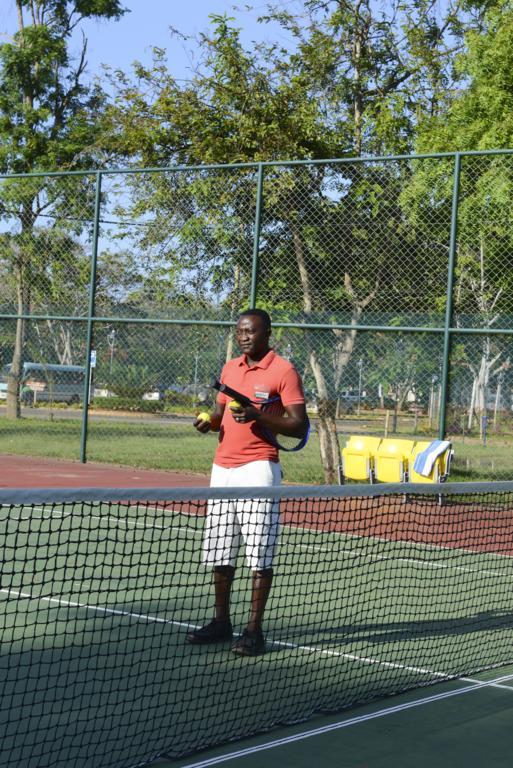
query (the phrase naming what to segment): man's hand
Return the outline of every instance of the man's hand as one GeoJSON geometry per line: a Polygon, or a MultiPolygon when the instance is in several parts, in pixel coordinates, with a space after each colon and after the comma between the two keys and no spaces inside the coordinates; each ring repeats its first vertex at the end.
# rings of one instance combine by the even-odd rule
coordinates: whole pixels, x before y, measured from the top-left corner
{"type": "Polygon", "coordinates": [[[208,433],[212,427],[210,414],[206,413],[201,413],[194,419],[193,426],[200,432],[204,434],[208,433]]]}
{"type": "Polygon", "coordinates": [[[210,432],[219,432],[224,410],[224,406],[216,402],[214,410],[212,413],[203,412],[196,416],[193,425],[197,431],[203,434],[210,432]]]}
{"type": "Polygon", "coordinates": [[[238,407],[234,407],[231,403],[229,409],[234,419],[237,423],[248,423],[257,420],[259,416],[260,412],[258,409],[252,406],[248,406],[244,407],[239,404],[238,407]]]}

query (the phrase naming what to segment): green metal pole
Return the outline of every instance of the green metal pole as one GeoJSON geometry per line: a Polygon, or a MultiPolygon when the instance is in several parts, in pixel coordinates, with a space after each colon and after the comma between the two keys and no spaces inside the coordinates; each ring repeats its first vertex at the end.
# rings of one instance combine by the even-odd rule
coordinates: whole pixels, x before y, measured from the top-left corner
{"type": "Polygon", "coordinates": [[[253,254],[251,279],[250,296],[249,298],[250,308],[254,308],[256,304],[258,274],[261,221],[263,186],[263,164],[259,163],[258,167],[257,184],[257,190],[254,232],[253,254]]]}
{"type": "Polygon", "coordinates": [[[80,460],[84,464],[87,459],[87,446],[88,424],[89,403],[91,376],[91,353],[93,338],[93,322],[95,307],[96,279],[98,250],[99,228],[99,224],[101,200],[101,184],[102,176],[101,172],[96,172],[96,180],[92,248],[89,293],[87,325],[85,371],[83,402],[80,460]]]}
{"type": "Polygon", "coordinates": [[[447,287],[443,348],[441,383],[441,398],[439,420],[439,438],[444,440],[446,433],[446,422],[447,400],[449,392],[449,363],[451,343],[451,334],[453,307],[454,273],[456,260],[458,213],[460,186],[461,164],[461,155],[458,151],[455,156],[451,218],[447,287]]]}

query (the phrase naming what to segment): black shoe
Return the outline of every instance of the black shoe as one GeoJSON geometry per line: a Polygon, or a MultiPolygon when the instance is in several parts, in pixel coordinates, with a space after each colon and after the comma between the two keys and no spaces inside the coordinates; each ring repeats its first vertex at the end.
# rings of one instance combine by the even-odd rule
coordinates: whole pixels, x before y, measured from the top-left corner
{"type": "Polygon", "coordinates": [[[233,633],[232,626],[230,621],[222,622],[214,619],[207,625],[190,633],[186,637],[186,642],[193,644],[207,644],[227,641],[233,639],[233,633]]]}
{"type": "Polygon", "coordinates": [[[232,647],[232,653],[242,656],[255,656],[265,654],[265,639],[262,631],[250,631],[246,629],[238,640],[234,644],[232,647]]]}

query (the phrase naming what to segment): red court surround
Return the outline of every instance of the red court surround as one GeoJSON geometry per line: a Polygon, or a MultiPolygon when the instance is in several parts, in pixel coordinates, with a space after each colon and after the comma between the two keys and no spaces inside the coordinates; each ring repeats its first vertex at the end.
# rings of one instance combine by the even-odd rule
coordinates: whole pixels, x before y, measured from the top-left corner
{"type": "Polygon", "coordinates": [[[112,488],[129,487],[133,488],[182,487],[205,487],[209,485],[209,479],[206,475],[169,472],[160,470],[149,470],[94,463],[83,463],[54,459],[46,459],[5,454],[0,456],[0,488],[58,488],[81,487],[88,488],[97,487],[112,488]]]}

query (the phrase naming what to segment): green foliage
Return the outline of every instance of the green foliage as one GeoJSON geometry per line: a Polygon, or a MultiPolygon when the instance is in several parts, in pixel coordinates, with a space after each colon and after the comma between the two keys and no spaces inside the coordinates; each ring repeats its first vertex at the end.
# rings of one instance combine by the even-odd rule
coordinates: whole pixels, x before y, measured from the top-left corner
{"type": "Polygon", "coordinates": [[[152,166],[163,163],[208,163],[262,160],[336,157],[364,152],[378,154],[405,152],[411,144],[413,122],[421,92],[433,91],[434,74],[447,69],[445,30],[452,26],[440,23],[435,34],[433,15],[427,2],[418,2],[405,12],[400,3],[393,2],[388,12],[378,15],[369,2],[353,3],[348,0],[320,5],[306,0],[304,16],[295,18],[291,13],[271,11],[262,21],[273,20],[282,26],[293,42],[290,51],[275,43],[254,46],[252,50],[244,50],[239,31],[226,16],[211,15],[211,32],[202,35],[198,42],[203,64],[188,84],[178,83],[165,68],[163,51],[155,50],[153,67],[136,66],[137,83],[122,73],[112,76],[119,95],[110,112],[113,125],[112,147],[143,165],[152,166]],[[403,46],[397,18],[404,22],[408,47],[403,46]]]}
{"type": "MultiPolygon", "coordinates": [[[[105,98],[98,86],[85,87],[83,80],[86,63],[86,40],[76,63],[70,52],[72,32],[82,18],[119,18],[124,12],[118,0],[18,0],[18,29],[10,41],[0,44],[0,173],[28,173],[45,170],[51,171],[90,167],[98,156],[97,145],[103,129],[102,112],[105,98]]],[[[73,282],[74,269],[68,260],[65,277],[61,266],[65,248],[77,255],[81,248],[70,239],[69,232],[77,235],[83,231],[85,221],[91,220],[91,210],[83,211],[92,200],[88,177],[57,177],[10,179],[0,185],[0,215],[7,218],[8,230],[3,237],[1,248],[9,281],[13,283],[17,313],[22,316],[32,310],[34,297],[47,294],[49,288],[59,294],[67,280],[73,282]],[[83,206],[76,206],[79,199],[83,206]]],[[[8,414],[19,416],[18,388],[25,340],[25,325],[19,319],[13,356],[12,378],[15,382],[7,401],[8,414]]]]}
{"type": "Polygon", "coordinates": [[[467,24],[461,29],[464,34],[464,48],[454,61],[454,71],[461,85],[459,89],[447,90],[444,97],[444,110],[428,116],[419,125],[417,143],[419,151],[446,151],[508,148],[513,145],[513,101],[513,53],[511,42],[513,31],[513,6],[510,0],[494,0],[490,3],[472,4],[480,7],[477,22],[467,24]]]}
{"type": "Polygon", "coordinates": [[[165,406],[166,410],[175,410],[183,409],[187,410],[196,407],[194,396],[182,393],[181,392],[167,391],[164,398],[165,406]]]}
{"type": "MultiPolygon", "coordinates": [[[[406,12],[401,2],[378,14],[369,0],[319,3],[305,0],[303,21],[285,11],[268,13],[294,40],[291,52],[272,44],[244,50],[239,32],[227,17],[213,16],[211,31],[199,40],[203,65],[188,83],[177,83],[165,69],[162,52],[156,51],[153,68],[136,67],[137,82],[117,76],[117,103],[109,110],[114,150],[143,165],[226,163],[269,160],[392,154],[409,150],[419,114],[432,113],[451,77],[445,57],[449,36],[456,21],[448,10],[444,23],[439,23],[429,1],[417,0],[406,12]]],[[[409,227],[411,212],[399,200],[414,172],[410,166],[404,172],[392,164],[363,164],[334,168],[327,166],[265,168],[260,254],[258,304],[271,308],[274,319],[304,318],[310,322],[360,323],[366,311],[418,312],[418,295],[432,298],[431,305],[444,302],[445,286],[429,277],[446,258],[446,251],[424,243],[422,233],[409,227]],[[427,262],[425,270],[404,267],[417,259],[427,262]]],[[[129,179],[134,200],[123,212],[128,220],[135,214],[155,217],[155,224],[137,242],[138,249],[163,253],[171,290],[188,278],[188,293],[193,300],[220,296],[230,317],[240,308],[250,283],[256,179],[248,171],[227,171],[223,188],[213,174],[176,174],[174,178],[129,179]]],[[[307,333],[305,362],[314,372],[318,392],[330,398],[351,358],[354,342],[353,334],[337,332],[321,347],[307,333]]]]}
{"type": "MultiPolygon", "coordinates": [[[[143,400],[134,396],[126,395],[116,397],[96,398],[91,402],[92,409],[103,410],[107,410],[131,412],[150,413],[158,413],[164,411],[164,403],[161,401],[143,400]]],[[[124,390],[129,392],[129,389],[124,390]]]]}
{"type": "Polygon", "coordinates": [[[141,398],[146,392],[150,391],[155,384],[155,375],[147,365],[115,363],[109,376],[108,383],[108,388],[121,398],[141,398]]]}
{"type": "MultiPolygon", "coordinates": [[[[109,200],[103,199],[105,219],[117,222],[101,236],[112,240],[99,259],[97,309],[104,315],[233,317],[247,302],[251,280],[257,179],[253,167],[206,171],[201,164],[405,153],[414,146],[423,151],[512,145],[512,2],[465,2],[464,11],[423,0],[393,2],[379,14],[371,1],[302,2],[302,20],[287,11],[268,11],[294,41],[289,51],[275,43],[245,49],[231,19],[216,14],[198,44],[202,63],[189,82],[176,81],[166,68],[163,51],[155,50],[153,66],[135,65],[135,79],[122,72],[112,75],[118,93],[110,105],[100,88],[83,85],[85,58],[74,63],[70,51],[70,29],[81,17],[118,18],[123,11],[116,0],[42,0],[34,5],[42,12],[0,47],[0,171],[75,169],[102,162],[112,153],[134,165],[199,164],[197,170],[109,178],[109,200]]],[[[444,313],[453,183],[453,159],[397,163],[365,162],[337,166],[266,167],[261,227],[258,304],[271,309],[274,319],[350,323],[383,313],[385,323],[401,325],[412,315],[438,325],[444,313]]],[[[94,176],[10,179],[0,186],[0,213],[9,225],[0,235],[2,300],[22,312],[61,310],[81,314],[88,277],[87,225],[93,214],[94,176]]],[[[455,317],[458,323],[493,322],[508,312],[513,285],[511,224],[512,176],[508,160],[464,160],[458,222],[455,317]]],[[[170,345],[162,332],[126,328],[117,330],[114,366],[104,339],[98,339],[99,374],[118,395],[138,401],[154,385],[195,381],[200,353],[204,372],[219,370],[226,338],[202,340],[184,331],[170,345]],[[143,352],[152,349],[151,365],[145,365],[143,352]],[[163,374],[179,372],[180,382],[163,374]]],[[[369,351],[378,383],[403,394],[411,381],[424,398],[433,367],[428,344],[417,340],[401,353],[390,346],[391,334],[369,351]]],[[[354,339],[349,332],[306,336],[305,350],[294,352],[312,382],[315,354],[328,392],[336,391],[343,373],[354,369],[354,339]]],[[[460,368],[471,367],[483,352],[468,348],[460,368]]],[[[504,357],[505,345],[494,341],[489,356],[504,357]]],[[[84,339],[71,353],[83,354],[84,339]]]]}

